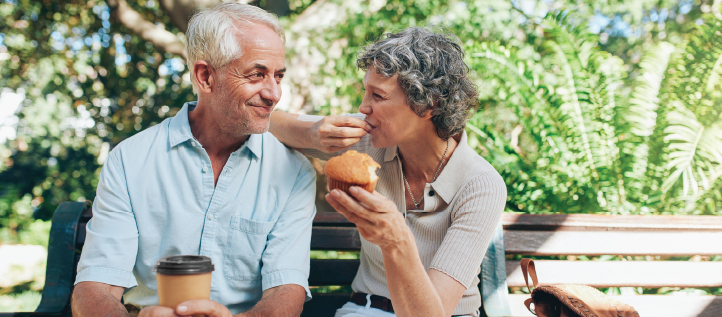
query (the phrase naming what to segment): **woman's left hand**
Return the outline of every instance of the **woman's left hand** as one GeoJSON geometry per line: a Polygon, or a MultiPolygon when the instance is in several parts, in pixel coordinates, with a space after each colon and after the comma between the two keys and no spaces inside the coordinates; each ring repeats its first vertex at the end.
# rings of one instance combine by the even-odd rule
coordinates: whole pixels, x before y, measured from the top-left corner
{"type": "Polygon", "coordinates": [[[340,190],[335,189],[326,196],[326,200],[330,203],[332,207],[345,216],[348,220],[356,225],[361,235],[368,241],[382,248],[401,245],[403,242],[407,242],[414,239],[406,223],[402,214],[398,212],[397,206],[393,202],[376,191],[370,193],[360,187],[352,186],[349,191],[353,197],[340,190]]]}

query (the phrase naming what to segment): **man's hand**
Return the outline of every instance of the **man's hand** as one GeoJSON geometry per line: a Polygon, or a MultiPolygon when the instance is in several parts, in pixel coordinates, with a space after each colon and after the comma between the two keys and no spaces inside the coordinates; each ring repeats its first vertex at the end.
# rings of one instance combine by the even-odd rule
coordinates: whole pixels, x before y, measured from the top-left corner
{"type": "Polygon", "coordinates": [[[175,310],[167,307],[159,306],[149,306],[140,311],[139,317],[167,317],[190,316],[226,317],[231,317],[232,315],[230,311],[224,306],[214,301],[205,299],[203,300],[191,300],[183,302],[176,307],[175,310]]]}
{"type": "Polygon", "coordinates": [[[363,120],[357,118],[346,116],[327,116],[315,123],[311,128],[313,147],[319,150],[327,153],[331,153],[345,150],[356,143],[373,128],[363,120]]]}

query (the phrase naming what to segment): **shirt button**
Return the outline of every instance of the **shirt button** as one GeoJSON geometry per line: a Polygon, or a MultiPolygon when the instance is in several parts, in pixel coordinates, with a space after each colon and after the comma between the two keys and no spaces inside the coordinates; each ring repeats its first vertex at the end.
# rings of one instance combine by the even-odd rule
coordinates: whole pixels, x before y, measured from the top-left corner
{"type": "Polygon", "coordinates": [[[196,142],[191,141],[193,142],[191,142],[192,147],[196,147],[196,142]]]}
{"type": "Polygon", "coordinates": [[[429,196],[434,196],[435,195],[435,191],[433,190],[432,190],[428,192],[429,196]]]}
{"type": "Polygon", "coordinates": [[[202,169],[203,173],[206,173],[208,171],[208,167],[205,167],[205,165],[202,169]]]}
{"type": "Polygon", "coordinates": [[[213,215],[211,214],[209,214],[207,218],[209,219],[207,220],[213,220],[213,215]]]}

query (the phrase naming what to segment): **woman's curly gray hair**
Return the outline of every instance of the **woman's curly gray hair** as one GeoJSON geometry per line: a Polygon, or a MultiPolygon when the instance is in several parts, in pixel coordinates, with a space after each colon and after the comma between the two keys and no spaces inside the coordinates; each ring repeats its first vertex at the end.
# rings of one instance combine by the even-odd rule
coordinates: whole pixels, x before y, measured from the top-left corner
{"type": "Polygon", "coordinates": [[[452,34],[441,34],[432,32],[427,28],[411,27],[396,33],[386,33],[381,40],[364,48],[359,55],[357,62],[359,68],[366,70],[373,66],[376,72],[387,78],[398,73],[398,83],[407,96],[407,103],[417,115],[423,116],[426,111],[431,110],[432,121],[436,128],[437,135],[444,140],[461,132],[478,105],[476,85],[468,78],[469,68],[463,61],[464,52],[457,37],[452,34]]]}

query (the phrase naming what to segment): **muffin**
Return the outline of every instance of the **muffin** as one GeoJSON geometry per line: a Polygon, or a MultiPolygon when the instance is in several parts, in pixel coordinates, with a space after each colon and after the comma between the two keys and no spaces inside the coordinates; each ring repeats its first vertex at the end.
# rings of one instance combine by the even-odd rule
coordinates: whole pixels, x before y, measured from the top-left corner
{"type": "Polygon", "coordinates": [[[376,169],[381,167],[368,155],[363,153],[359,153],[353,150],[349,150],[341,155],[330,159],[326,164],[324,168],[324,172],[327,177],[329,190],[338,189],[347,192],[351,186],[358,186],[363,188],[369,192],[373,192],[378,179],[376,173],[376,169]]]}

